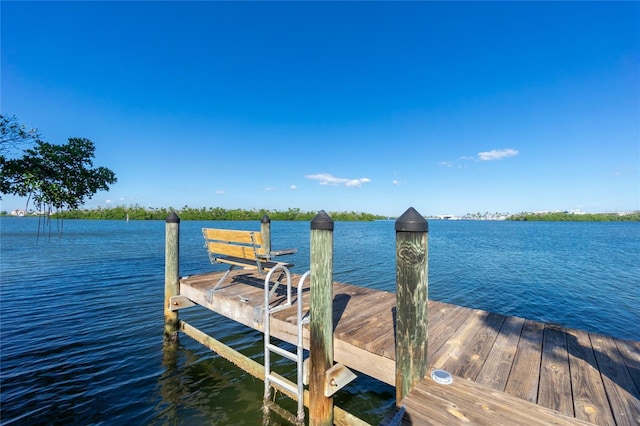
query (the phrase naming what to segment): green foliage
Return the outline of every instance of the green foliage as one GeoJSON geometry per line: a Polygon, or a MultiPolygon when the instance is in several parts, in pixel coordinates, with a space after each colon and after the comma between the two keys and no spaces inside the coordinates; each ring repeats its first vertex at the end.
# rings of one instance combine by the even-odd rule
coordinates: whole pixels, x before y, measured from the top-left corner
{"type": "MultiPolygon", "coordinates": [[[[259,209],[261,210],[253,210],[233,209],[229,210],[218,207],[202,208],[192,208],[185,206],[180,209],[166,208],[144,208],[136,205],[131,207],[120,206],[107,208],[87,209],[80,210],[76,209],[58,213],[54,216],[66,219],[83,219],[122,220],[126,219],[133,220],[165,220],[172,210],[176,212],[182,220],[260,220],[264,215],[268,215],[271,220],[278,221],[311,221],[318,212],[304,212],[296,208],[283,211],[259,209]]],[[[329,214],[334,221],[369,221],[387,218],[382,216],[359,212],[330,212],[329,214]]]]}
{"type": "Polygon", "coordinates": [[[21,125],[15,116],[0,115],[0,161],[4,162],[6,156],[16,152],[21,152],[22,148],[33,144],[40,139],[40,135],[37,129],[28,129],[25,125],[21,125]]]}
{"type": "Polygon", "coordinates": [[[86,198],[91,198],[98,190],[108,190],[109,186],[117,181],[114,172],[104,167],[93,168],[94,144],[90,140],[82,138],[70,138],[67,144],[61,145],[55,145],[42,141],[37,141],[35,147],[25,150],[23,157],[5,161],[0,179],[0,192],[20,196],[26,196],[32,199],[38,210],[67,209],[76,209],[83,205],[86,198]]]}
{"type": "Polygon", "coordinates": [[[565,211],[565,212],[531,213],[522,213],[510,216],[507,220],[520,221],[569,221],[592,222],[623,221],[640,221],[640,211],[636,211],[631,213],[598,213],[578,214],[570,213],[565,211]]]}
{"type": "Polygon", "coordinates": [[[36,129],[27,130],[18,124],[15,117],[0,116],[0,140],[3,154],[0,158],[0,193],[27,197],[27,204],[32,201],[38,211],[45,211],[49,213],[53,210],[77,209],[84,204],[86,198],[91,198],[98,190],[108,190],[110,185],[117,181],[114,172],[104,167],[93,168],[93,162],[95,147],[91,140],[83,138],[69,138],[68,144],[56,145],[40,140],[36,129]],[[21,144],[32,144],[33,146],[24,150],[20,158],[6,159],[4,153],[10,147],[16,147],[21,144]]]}

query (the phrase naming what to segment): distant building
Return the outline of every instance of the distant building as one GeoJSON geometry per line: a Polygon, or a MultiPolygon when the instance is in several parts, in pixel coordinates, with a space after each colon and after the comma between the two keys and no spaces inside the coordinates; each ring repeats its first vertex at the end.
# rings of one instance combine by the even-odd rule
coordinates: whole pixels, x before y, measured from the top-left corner
{"type": "Polygon", "coordinates": [[[442,220],[457,220],[459,219],[457,216],[448,214],[443,214],[445,215],[439,215],[438,218],[442,220]]]}

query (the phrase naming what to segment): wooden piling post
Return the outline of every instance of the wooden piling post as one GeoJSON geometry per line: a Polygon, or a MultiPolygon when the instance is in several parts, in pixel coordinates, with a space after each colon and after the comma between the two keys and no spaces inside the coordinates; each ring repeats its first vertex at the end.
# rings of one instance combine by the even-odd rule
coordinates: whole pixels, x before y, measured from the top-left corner
{"type": "Polygon", "coordinates": [[[427,371],[427,345],[428,341],[427,320],[428,278],[428,222],[411,206],[396,222],[396,331],[396,405],[400,406],[403,399],[425,375],[427,371]]]}
{"type": "Polygon", "coordinates": [[[309,425],[316,426],[333,424],[333,398],[324,396],[326,375],[326,371],[333,366],[333,315],[332,311],[333,295],[332,287],[333,281],[333,237],[334,221],[322,210],[311,222],[310,251],[311,274],[310,279],[310,365],[309,388],[310,395],[309,406],[309,425]]]}
{"type": "Polygon", "coordinates": [[[261,220],[261,233],[262,235],[264,248],[267,255],[271,252],[271,220],[266,213],[261,220]]]}
{"type": "Polygon", "coordinates": [[[164,312],[164,342],[176,342],[178,338],[179,323],[178,316],[178,311],[171,311],[170,301],[171,297],[179,295],[179,229],[180,219],[175,212],[171,212],[166,219],[165,258],[165,289],[164,312]]]}

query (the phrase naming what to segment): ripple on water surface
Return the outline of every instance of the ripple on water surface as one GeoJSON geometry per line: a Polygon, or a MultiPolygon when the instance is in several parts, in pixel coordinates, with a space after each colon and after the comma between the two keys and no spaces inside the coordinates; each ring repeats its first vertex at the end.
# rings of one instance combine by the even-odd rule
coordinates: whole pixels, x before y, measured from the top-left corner
{"type": "MultiPolygon", "coordinates": [[[[35,221],[1,218],[2,248],[0,283],[2,332],[0,414],[3,424],[259,424],[263,382],[254,379],[188,337],[183,337],[177,350],[163,352],[162,340],[164,268],[164,222],[67,221],[61,238],[35,240],[35,221]]],[[[432,299],[639,340],[640,315],[640,224],[461,222],[431,221],[429,225],[429,291],[432,299]]],[[[369,223],[336,223],[334,234],[334,280],[395,292],[395,237],[394,220],[369,223]]],[[[181,317],[259,362],[262,358],[262,335],[198,308],[182,311],[181,317]]],[[[362,376],[337,395],[336,404],[375,424],[393,404],[394,389],[362,376]]],[[[213,270],[201,243],[202,226],[255,229],[260,225],[252,222],[181,222],[181,276],[213,270]]],[[[299,252],[287,259],[296,264],[295,272],[302,273],[309,268],[309,222],[273,222],[273,248],[297,247],[299,252]]]]}

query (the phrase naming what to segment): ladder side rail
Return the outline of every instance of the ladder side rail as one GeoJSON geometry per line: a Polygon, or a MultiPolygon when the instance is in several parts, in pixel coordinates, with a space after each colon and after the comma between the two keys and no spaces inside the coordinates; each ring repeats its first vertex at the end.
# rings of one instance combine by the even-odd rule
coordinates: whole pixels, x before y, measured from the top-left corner
{"type": "Polygon", "coordinates": [[[297,380],[298,408],[297,419],[300,423],[304,421],[304,380],[303,363],[304,363],[303,332],[302,295],[304,282],[310,275],[311,271],[309,270],[302,275],[298,284],[297,291],[297,325],[298,331],[297,342],[297,380]]]}
{"type": "MultiPolygon", "coordinates": [[[[291,284],[291,277],[290,272],[284,264],[278,264],[273,268],[271,269],[265,278],[264,285],[264,350],[265,384],[264,399],[266,403],[270,398],[270,384],[274,379],[271,374],[270,357],[271,352],[270,319],[271,310],[269,306],[270,304],[270,299],[269,284],[271,277],[275,271],[280,270],[285,272],[287,279],[287,286],[290,290],[291,284]]],[[[290,304],[290,295],[287,302],[290,304]]]]}
{"type": "Polygon", "coordinates": [[[269,301],[270,297],[269,288],[269,278],[270,280],[272,269],[268,274],[264,282],[264,359],[265,374],[264,379],[264,402],[268,404],[270,397],[270,378],[271,374],[270,361],[270,352],[269,346],[271,345],[270,338],[270,312],[269,301]]]}
{"type": "MultiPolygon", "coordinates": [[[[292,289],[290,276],[288,276],[287,289],[287,303],[290,307],[292,303],[292,289]]],[[[288,269],[287,270],[288,272],[288,269]]]]}

